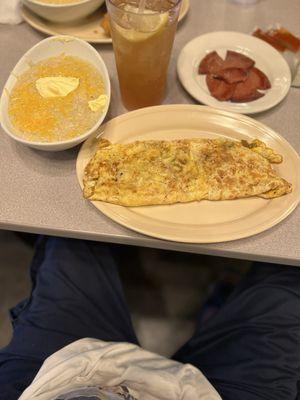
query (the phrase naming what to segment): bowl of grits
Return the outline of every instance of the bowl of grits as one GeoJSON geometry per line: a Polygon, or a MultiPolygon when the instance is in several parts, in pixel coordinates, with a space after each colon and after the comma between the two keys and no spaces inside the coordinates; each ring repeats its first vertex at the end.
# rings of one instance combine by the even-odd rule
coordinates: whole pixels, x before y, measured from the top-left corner
{"type": "Polygon", "coordinates": [[[104,3],[105,0],[23,0],[23,4],[36,14],[50,21],[60,23],[67,23],[75,21],[79,19],[84,18],[91,14],[104,3]]]}
{"type": "Polygon", "coordinates": [[[99,128],[105,117],[109,107],[111,90],[109,77],[106,66],[99,53],[88,43],[76,38],[65,36],[59,36],[45,39],[28,51],[20,60],[11,73],[6,83],[1,97],[0,108],[1,125],[5,132],[16,141],[38,149],[51,151],[64,150],[75,146],[83,141],[99,128]]]}

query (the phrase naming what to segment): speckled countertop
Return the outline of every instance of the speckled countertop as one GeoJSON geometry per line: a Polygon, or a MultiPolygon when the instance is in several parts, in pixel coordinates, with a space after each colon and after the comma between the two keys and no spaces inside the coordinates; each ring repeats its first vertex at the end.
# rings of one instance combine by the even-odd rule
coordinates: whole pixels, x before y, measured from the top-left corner
{"type": "MultiPolygon", "coordinates": [[[[284,221],[270,230],[250,238],[227,243],[204,245],[191,245],[158,240],[135,233],[118,225],[97,211],[94,207],[84,200],[76,177],[75,164],[78,148],[63,152],[51,153],[35,151],[13,141],[0,129],[0,228],[81,238],[191,252],[265,261],[271,261],[300,266],[300,206],[284,221]]],[[[194,104],[193,100],[183,89],[176,76],[176,60],[181,48],[191,39],[206,32],[221,30],[234,30],[248,33],[256,26],[264,27],[277,22],[281,23],[292,31],[299,33],[300,7],[300,0],[261,0],[255,6],[243,7],[226,0],[191,0],[190,12],[180,25],[176,38],[169,74],[169,91],[164,103],[169,104],[188,103],[194,104]]],[[[0,25],[0,88],[2,88],[11,70],[22,55],[31,47],[46,36],[34,30],[25,23],[18,26],[0,25]]],[[[300,152],[300,89],[292,88],[285,100],[272,110],[253,116],[258,120],[268,125],[283,136],[300,152]]],[[[125,112],[120,99],[113,54],[111,45],[97,45],[96,48],[101,54],[108,67],[112,85],[112,102],[107,120],[125,112]]]]}

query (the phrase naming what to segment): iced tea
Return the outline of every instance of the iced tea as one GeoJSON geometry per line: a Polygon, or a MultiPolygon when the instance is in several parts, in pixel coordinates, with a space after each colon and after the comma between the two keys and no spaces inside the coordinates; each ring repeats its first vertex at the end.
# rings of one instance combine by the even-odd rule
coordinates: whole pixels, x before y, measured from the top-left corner
{"type": "Polygon", "coordinates": [[[112,36],[122,100],[126,108],[131,110],[143,107],[161,104],[164,98],[166,88],[167,72],[177,24],[181,0],[146,0],[145,9],[141,12],[138,7],[140,0],[123,1],[115,0],[107,0],[108,9],[110,17],[112,36]]]}

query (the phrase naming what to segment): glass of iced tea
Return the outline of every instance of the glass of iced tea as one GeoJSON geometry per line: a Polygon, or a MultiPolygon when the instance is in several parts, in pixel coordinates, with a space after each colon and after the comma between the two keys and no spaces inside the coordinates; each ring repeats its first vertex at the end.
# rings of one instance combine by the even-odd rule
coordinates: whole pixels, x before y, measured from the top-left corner
{"type": "Polygon", "coordinates": [[[129,110],[161,104],[165,96],[167,77],[167,72],[181,4],[181,0],[106,0],[110,21],[113,44],[122,99],[125,107],[129,110]]]}

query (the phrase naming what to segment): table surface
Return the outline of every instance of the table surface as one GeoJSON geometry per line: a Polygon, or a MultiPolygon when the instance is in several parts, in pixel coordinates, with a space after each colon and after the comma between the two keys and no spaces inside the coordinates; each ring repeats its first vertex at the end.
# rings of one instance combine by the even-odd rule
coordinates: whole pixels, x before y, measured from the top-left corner
{"type": "MultiPolygon", "coordinates": [[[[159,240],[139,234],[118,225],[100,213],[90,204],[84,200],[76,177],[75,165],[78,148],[56,153],[39,152],[17,143],[9,138],[0,128],[0,158],[1,162],[0,175],[1,188],[0,195],[0,228],[4,229],[72,237],[166,249],[263,261],[269,261],[300,266],[300,206],[285,221],[265,232],[250,238],[224,243],[199,245],[178,243],[159,240]]],[[[229,30],[250,33],[255,26],[264,27],[279,22],[292,31],[299,33],[300,0],[261,0],[254,6],[245,7],[226,0],[190,0],[191,6],[188,15],[180,24],[176,37],[169,72],[169,86],[165,104],[194,104],[193,100],[183,89],[176,76],[176,61],[182,47],[194,37],[212,31],[229,30]]],[[[0,89],[4,85],[11,70],[23,54],[45,36],[23,23],[17,26],[0,25],[0,89]]],[[[292,88],[284,101],[270,110],[253,117],[269,126],[286,138],[296,150],[300,152],[300,109],[300,89],[292,88]]],[[[112,45],[96,45],[108,68],[112,85],[112,100],[107,120],[127,111],[121,103],[112,45]]]]}

